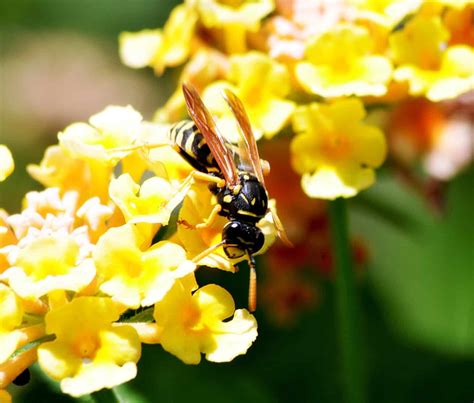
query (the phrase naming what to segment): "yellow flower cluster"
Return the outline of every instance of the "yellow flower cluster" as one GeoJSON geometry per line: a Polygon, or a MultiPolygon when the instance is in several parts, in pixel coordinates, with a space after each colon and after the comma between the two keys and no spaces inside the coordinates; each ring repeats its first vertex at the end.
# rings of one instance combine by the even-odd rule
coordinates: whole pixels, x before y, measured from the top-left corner
{"type": "MultiPolygon", "coordinates": [[[[226,220],[220,216],[207,223],[218,202],[206,183],[197,179],[192,168],[167,141],[170,125],[186,117],[186,106],[180,86],[148,123],[133,107],[109,106],[86,121],[72,124],[58,135],[58,144],[48,147],[41,162],[27,167],[29,174],[46,188],[42,191],[28,193],[18,215],[0,209],[0,401],[10,401],[6,387],[35,361],[65,392],[75,397],[120,384],[135,377],[142,343],[161,344],[164,349],[190,365],[200,363],[202,353],[209,361],[225,362],[245,353],[257,337],[257,321],[246,309],[236,309],[232,296],[218,284],[199,286],[194,273],[200,265],[235,272],[234,264],[218,246],[226,220]]],[[[474,3],[470,0],[310,0],[186,0],[174,9],[163,28],[121,33],[119,40],[121,60],[132,68],[151,67],[160,75],[168,68],[183,65],[179,83],[189,83],[199,90],[223,134],[232,142],[240,137],[234,118],[220,96],[228,88],[242,100],[257,139],[273,140],[279,134],[291,135],[291,166],[300,175],[302,188],[309,197],[328,199],[351,197],[375,183],[375,171],[384,161],[388,150],[383,130],[368,122],[365,105],[393,104],[418,98],[432,102],[447,101],[474,89],[474,3]]],[[[0,182],[13,172],[14,163],[9,149],[0,144],[0,182]]],[[[270,213],[258,224],[265,236],[263,251],[275,240],[276,230],[270,213]]]]}
{"type": "MultiPolygon", "coordinates": [[[[302,187],[309,197],[330,198],[352,196],[374,183],[374,169],[383,162],[386,154],[383,133],[360,121],[357,135],[350,124],[365,117],[364,103],[387,103],[421,96],[433,101],[452,99],[474,88],[474,50],[469,33],[469,17],[474,11],[473,1],[458,0],[433,2],[426,0],[252,0],[187,0],[175,8],[162,30],[123,33],[120,37],[121,60],[130,67],[152,66],[158,74],[166,68],[184,64],[180,82],[189,81],[201,89],[222,131],[234,138],[236,129],[228,110],[216,94],[229,87],[241,98],[249,114],[256,138],[270,139],[292,125],[297,135],[291,148],[293,168],[302,176],[302,187]],[[367,155],[362,159],[357,158],[345,148],[354,143],[367,155]],[[362,102],[345,104],[343,97],[360,97],[362,102]],[[343,110],[350,115],[333,114],[337,110],[343,110]],[[455,21],[467,21],[462,28],[455,21]]],[[[171,122],[183,113],[184,102],[178,90],[155,115],[156,122],[171,122]]]]}
{"type": "MultiPolygon", "coordinates": [[[[170,126],[142,121],[141,115],[131,107],[110,106],[85,122],[72,124],[58,135],[59,143],[48,148],[40,164],[27,166],[30,174],[45,186],[45,190],[26,193],[21,213],[9,215],[1,209],[0,221],[0,394],[26,368],[37,360],[41,369],[60,384],[62,391],[73,396],[79,396],[126,382],[135,377],[142,343],[157,343],[187,364],[198,364],[203,353],[209,361],[225,362],[245,353],[257,337],[257,320],[245,309],[236,309],[232,296],[220,286],[211,284],[199,288],[194,271],[201,265],[216,267],[233,272],[236,261],[231,261],[219,247],[210,253],[201,253],[220,243],[226,218],[218,217],[210,227],[194,229],[179,224],[180,220],[190,224],[202,223],[218,202],[205,183],[194,178],[192,168],[165,139],[170,126]],[[150,143],[162,145],[155,148],[143,146],[150,143]]],[[[9,152],[3,145],[0,151],[9,158],[3,159],[2,176],[6,177],[14,165],[9,152]]],[[[262,231],[267,234],[267,244],[274,239],[275,230],[269,218],[262,220],[262,231]]]]}

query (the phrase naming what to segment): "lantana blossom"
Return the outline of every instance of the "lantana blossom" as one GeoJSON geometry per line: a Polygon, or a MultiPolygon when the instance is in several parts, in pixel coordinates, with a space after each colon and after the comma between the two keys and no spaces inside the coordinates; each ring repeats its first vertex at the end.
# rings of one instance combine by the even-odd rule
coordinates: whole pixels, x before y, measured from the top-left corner
{"type": "Polygon", "coordinates": [[[125,156],[128,152],[114,152],[114,149],[131,145],[139,135],[142,116],[130,106],[126,107],[114,106],[109,106],[101,112],[92,116],[89,120],[89,124],[85,123],[74,123],[58,134],[59,143],[63,147],[68,150],[69,154],[76,158],[94,160],[101,163],[115,165],[116,161],[125,156]]]}
{"type": "Polygon", "coordinates": [[[236,309],[231,295],[221,287],[214,284],[207,285],[198,289],[194,277],[187,277],[176,283],[164,299],[155,305],[154,316],[157,325],[161,330],[160,343],[164,349],[188,364],[198,364],[201,360],[201,353],[205,354],[207,360],[215,362],[225,362],[230,361],[238,355],[245,353],[257,336],[257,324],[255,318],[245,309],[236,309]]]}
{"type": "Polygon", "coordinates": [[[95,268],[91,258],[81,260],[79,256],[79,246],[72,237],[45,236],[36,239],[20,250],[16,257],[14,265],[5,271],[1,278],[7,280],[10,286],[16,293],[25,298],[38,298],[52,291],[61,290],[79,291],[90,283],[95,275],[95,268]]]}
{"type": "Polygon", "coordinates": [[[422,4],[424,0],[346,0],[350,4],[356,6],[355,14],[355,18],[364,19],[377,23],[388,28],[392,28],[401,21],[408,15],[416,11],[422,4]]]}
{"type": "Polygon", "coordinates": [[[203,96],[204,101],[211,111],[219,117],[218,126],[221,130],[231,141],[235,141],[239,138],[236,132],[237,128],[235,118],[226,104],[222,96],[224,89],[229,89],[239,96],[245,107],[254,130],[254,134],[257,140],[264,136],[269,139],[282,129],[289,120],[296,104],[286,98],[290,91],[290,74],[284,65],[273,60],[261,52],[250,52],[244,55],[233,56],[230,60],[231,65],[226,81],[218,81],[212,84],[204,91],[203,96]]]}
{"type": "Polygon", "coordinates": [[[298,108],[293,118],[293,127],[297,134],[291,144],[293,168],[302,175],[301,184],[306,194],[311,197],[330,199],[353,196],[373,183],[375,178],[374,169],[383,163],[386,153],[386,143],[382,131],[376,127],[364,123],[365,111],[361,101],[355,98],[337,101],[331,104],[314,103],[298,108]]]}
{"type": "Polygon", "coordinates": [[[198,16],[196,10],[192,7],[186,4],[182,4],[175,7],[171,13],[170,16],[163,29],[149,29],[136,32],[124,32],[119,35],[120,55],[122,62],[126,65],[133,68],[138,68],[149,66],[153,67],[157,74],[162,74],[166,67],[174,67],[183,63],[189,56],[193,47],[193,40],[198,16]]]}
{"type": "Polygon", "coordinates": [[[110,229],[100,239],[94,252],[94,259],[97,269],[101,291],[111,296],[115,300],[131,308],[151,305],[162,299],[173,285],[175,280],[195,271],[196,264],[187,259],[185,250],[181,246],[169,241],[162,241],[150,246],[151,239],[147,239],[135,224],[127,224],[120,227],[110,229]]]}
{"type": "Polygon", "coordinates": [[[104,297],[80,297],[64,305],[47,313],[45,319],[47,333],[56,335],[55,341],[43,343],[38,350],[38,359],[40,367],[51,377],[60,382],[61,390],[73,396],[78,396],[94,392],[104,388],[110,388],[135,378],[137,371],[136,365],[141,353],[141,348],[138,336],[135,330],[130,326],[123,325],[119,327],[113,326],[113,322],[117,321],[125,308],[120,304],[104,297]]]}
{"type": "Polygon", "coordinates": [[[305,60],[297,64],[295,73],[299,83],[308,92],[325,97],[335,97],[352,95],[363,96],[374,95],[379,96],[385,94],[387,90],[387,85],[392,75],[392,65],[389,59],[382,55],[373,53],[374,43],[369,32],[365,27],[347,24],[340,24],[328,32],[316,37],[308,42],[306,50],[305,60]]]}
{"type": "Polygon", "coordinates": [[[88,158],[87,159],[75,158],[71,156],[67,149],[58,145],[54,145],[47,148],[43,158],[39,164],[29,164],[26,169],[31,176],[45,187],[57,188],[64,192],[71,190],[77,191],[82,201],[95,196],[99,197],[101,201],[107,201],[108,184],[112,174],[112,167],[88,158]]]}
{"type": "Polygon", "coordinates": [[[438,16],[417,16],[406,24],[402,31],[394,33],[390,38],[390,45],[395,61],[399,64],[394,73],[394,80],[402,82],[408,82],[410,94],[415,95],[425,95],[430,101],[437,101],[454,98],[459,95],[474,89],[474,51],[471,47],[464,45],[448,46],[449,33],[438,16]]]}
{"type": "Polygon", "coordinates": [[[161,177],[154,176],[146,180],[140,185],[134,182],[129,174],[124,174],[116,179],[113,179],[110,184],[110,196],[115,203],[121,210],[127,222],[136,223],[142,222],[167,225],[173,211],[183,199],[188,188],[180,185],[176,187],[169,181],[161,177]]]}
{"type": "Polygon", "coordinates": [[[211,0],[196,0],[195,2],[201,18],[204,25],[209,28],[218,27],[222,27],[228,25],[241,25],[250,30],[254,30],[258,29],[261,20],[266,16],[272,12],[275,6],[273,0],[239,0],[235,1],[211,0]]]}

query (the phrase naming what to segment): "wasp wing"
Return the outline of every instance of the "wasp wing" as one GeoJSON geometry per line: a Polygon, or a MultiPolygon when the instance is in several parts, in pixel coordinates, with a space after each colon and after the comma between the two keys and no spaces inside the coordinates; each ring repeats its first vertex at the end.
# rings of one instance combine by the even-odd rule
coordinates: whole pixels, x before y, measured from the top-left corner
{"type": "Polygon", "coordinates": [[[270,208],[270,210],[273,220],[273,222],[277,231],[279,237],[285,245],[289,247],[293,247],[294,246],[292,242],[290,241],[288,237],[285,229],[277,213],[275,208],[270,208]]]}
{"type": "Polygon", "coordinates": [[[190,85],[183,84],[182,87],[185,100],[189,113],[197,127],[204,137],[225,179],[227,184],[234,186],[239,182],[238,174],[231,151],[228,148],[224,139],[219,133],[215,122],[211,114],[205,106],[196,90],[190,85]]]}
{"type": "MultiPolygon", "coordinates": [[[[250,120],[240,99],[230,90],[226,89],[224,92],[224,97],[237,120],[244,138],[245,147],[240,147],[239,152],[244,165],[250,163],[256,176],[261,183],[264,184],[264,178],[262,166],[262,162],[260,158],[255,138],[251,128],[250,120]]],[[[274,208],[270,208],[271,213],[275,227],[278,233],[279,238],[288,246],[293,246],[287,235],[283,225],[274,208]]]]}
{"type": "Polygon", "coordinates": [[[264,177],[256,141],[251,126],[249,118],[241,101],[233,92],[228,89],[224,89],[224,98],[231,109],[237,121],[243,135],[246,150],[240,150],[241,157],[245,163],[250,163],[257,178],[264,185],[264,177]]]}

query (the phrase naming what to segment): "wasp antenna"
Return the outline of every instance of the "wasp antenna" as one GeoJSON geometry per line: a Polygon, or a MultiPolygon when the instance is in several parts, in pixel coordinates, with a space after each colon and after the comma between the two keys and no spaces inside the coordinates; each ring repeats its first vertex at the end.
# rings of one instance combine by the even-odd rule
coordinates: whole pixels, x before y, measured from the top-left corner
{"type": "Polygon", "coordinates": [[[252,255],[248,254],[248,261],[250,270],[249,283],[249,297],[248,304],[250,313],[256,311],[257,299],[257,277],[255,264],[255,260],[252,255]]]}

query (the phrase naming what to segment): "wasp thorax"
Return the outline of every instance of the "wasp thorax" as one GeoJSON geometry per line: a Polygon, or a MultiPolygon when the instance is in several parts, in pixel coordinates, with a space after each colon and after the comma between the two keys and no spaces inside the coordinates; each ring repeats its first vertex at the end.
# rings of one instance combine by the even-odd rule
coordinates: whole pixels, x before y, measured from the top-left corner
{"type": "Polygon", "coordinates": [[[217,195],[218,201],[222,208],[221,215],[225,216],[229,218],[250,223],[257,223],[266,213],[268,206],[268,202],[267,193],[263,185],[251,174],[242,173],[240,176],[240,184],[232,188],[228,187],[222,188],[215,187],[211,190],[217,195]]]}
{"type": "Polygon", "coordinates": [[[238,221],[230,221],[223,227],[222,238],[225,243],[223,247],[226,254],[230,259],[240,258],[248,253],[251,255],[259,251],[264,246],[264,235],[260,229],[254,225],[238,221]]]}

